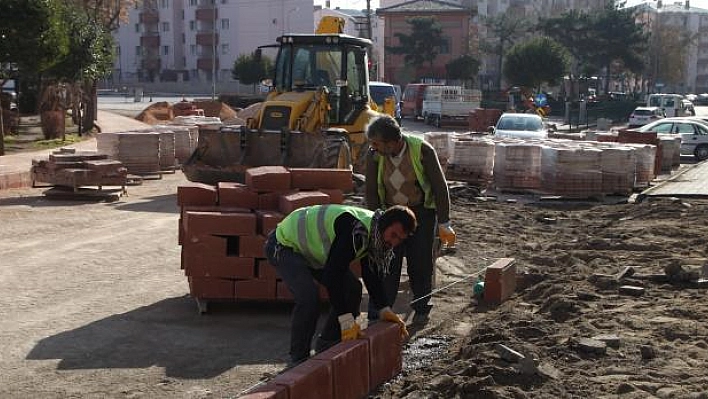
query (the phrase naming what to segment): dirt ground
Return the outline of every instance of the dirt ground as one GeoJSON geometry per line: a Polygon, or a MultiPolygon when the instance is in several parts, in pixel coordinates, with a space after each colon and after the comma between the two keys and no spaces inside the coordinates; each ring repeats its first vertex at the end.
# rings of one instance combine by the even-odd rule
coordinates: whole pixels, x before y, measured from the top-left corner
{"type": "MultiPolygon", "coordinates": [[[[454,186],[452,219],[459,238],[458,251],[438,260],[438,288],[472,275],[501,257],[513,257],[524,277],[517,293],[500,307],[481,306],[473,296],[474,277],[436,293],[430,322],[424,326],[411,326],[413,336],[404,350],[404,373],[371,396],[385,398],[708,398],[708,290],[691,282],[691,271],[700,269],[708,259],[708,200],[649,200],[636,204],[603,204],[592,202],[529,202],[527,198],[478,198],[472,189],[454,186]],[[495,348],[500,343],[525,355],[527,361],[505,362],[495,348]],[[584,340],[609,333],[617,336],[602,353],[584,340]],[[620,285],[642,286],[646,291],[640,297],[620,293],[620,285]],[[613,276],[630,265],[635,275],[618,280],[613,276]]],[[[180,248],[177,243],[176,187],[186,181],[180,172],[128,188],[128,195],[112,203],[46,199],[41,188],[0,191],[0,382],[0,398],[232,398],[286,367],[289,330],[289,304],[210,304],[209,314],[199,315],[180,267],[180,248]]],[[[407,316],[409,296],[403,291],[394,309],[407,316]]]]}

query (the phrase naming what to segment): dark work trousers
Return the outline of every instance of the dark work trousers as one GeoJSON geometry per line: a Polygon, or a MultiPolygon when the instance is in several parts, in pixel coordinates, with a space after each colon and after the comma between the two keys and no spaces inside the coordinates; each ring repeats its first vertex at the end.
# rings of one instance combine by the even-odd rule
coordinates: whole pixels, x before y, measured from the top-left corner
{"type": "MultiPolygon", "coordinates": [[[[287,286],[294,298],[294,307],[292,313],[290,352],[291,362],[298,362],[309,358],[312,341],[316,331],[320,311],[319,288],[315,281],[322,283],[322,271],[311,268],[309,263],[304,257],[288,247],[279,245],[273,231],[268,237],[265,246],[265,250],[268,260],[275,268],[279,276],[287,286]]],[[[344,286],[348,310],[356,318],[359,314],[359,310],[362,294],[362,287],[358,278],[349,270],[343,275],[346,280],[344,286]]],[[[341,340],[341,331],[338,320],[338,314],[331,308],[327,319],[323,327],[318,341],[324,341],[320,346],[323,350],[341,340]]]]}
{"type": "MultiPolygon", "coordinates": [[[[430,294],[432,287],[432,276],[434,269],[433,248],[436,235],[437,219],[436,210],[420,207],[412,208],[417,218],[418,226],[414,234],[407,239],[395,251],[395,256],[392,262],[391,273],[383,280],[389,306],[394,306],[399,286],[403,259],[405,256],[411,290],[413,295],[413,300],[430,294]]],[[[428,304],[431,298],[427,297],[413,304],[412,308],[418,313],[427,313],[429,309],[428,304]]],[[[368,320],[378,319],[378,310],[370,303],[368,310],[368,320]]]]}

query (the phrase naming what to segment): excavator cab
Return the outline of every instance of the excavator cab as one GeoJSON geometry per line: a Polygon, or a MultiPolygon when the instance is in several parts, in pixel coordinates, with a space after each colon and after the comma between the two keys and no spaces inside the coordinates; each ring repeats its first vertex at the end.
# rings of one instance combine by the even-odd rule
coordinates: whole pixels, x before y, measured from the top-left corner
{"type": "Polygon", "coordinates": [[[256,166],[277,165],[292,167],[352,168],[356,171],[363,170],[363,156],[367,147],[364,130],[371,119],[382,114],[370,109],[367,49],[372,45],[371,40],[342,34],[343,19],[336,17],[323,17],[316,34],[287,34],[277,38],[277,44],[260,47],[256,52],[257,57],[264,48],[274,47],[278,49],[270,90],[257,113],[241,126],[225,126],[200,132],[197,148],[182,168],[189,180],[210,183],[221,181],[242,181],[245,169],[256,166]]]}

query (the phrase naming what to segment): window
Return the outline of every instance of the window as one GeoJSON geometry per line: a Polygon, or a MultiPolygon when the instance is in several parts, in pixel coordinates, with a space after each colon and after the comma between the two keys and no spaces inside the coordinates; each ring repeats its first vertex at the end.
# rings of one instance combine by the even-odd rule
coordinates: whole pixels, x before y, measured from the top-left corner
{"type": "Polygon", "coordinates": [[[222,19],[221,22],[221,30],[227,30],[229,29],[230,23],[229,19],[222,19]]]}
{"type": "Polygon", "coordinates": [[[169,46],[165,45],[166,46],[162,46],[162,54],[165,55],[169,55],[169,46]]]}
{"type": "Polygon", "coordinates": [[[189,3],[190,6],[197,6],[198,2],[198,0],[190,0],[189,3]]]}
{"type": "Polygon", "coordinates": [[[196,27],[196,22],[192,20],[192,21],[189,22],[189,26],[191,31],[195,31],[196,27]]]}
{"type": "Polygon", "coordinates": [[[161,0],[160,3],[161,8],[165,9],[169,8],[169,0],[161,0]]]}
{"type": "Polygon", "coordinates": [[[140,56],[142,55],[142,51],[141,46],[136,46],[135,48],[135,52],[136,56],[140,56]]]}
{"type": "Polygon", "coordinates": [[[169,22],[162,22],[162,31],[165,32],[169,32],[170,30],[170,26],[169,22]]]}
{"type": "Polygon", "coordinates": [[[229,54],[229,44],[227,43],[221,45],[221,54],[225,55],[229,54]]]}
{"type": "Polygon", "coordinates": [[[190,45],[190,55],[196,55],[197,51],[197,46],[193,44],[194,45],[190,45]]]}
{"type": "Polygon", "coordinates": [[[137,33],[141,32],[140,31],[140,26],[137,22],[134,26],[136,34],[137,33]]]}

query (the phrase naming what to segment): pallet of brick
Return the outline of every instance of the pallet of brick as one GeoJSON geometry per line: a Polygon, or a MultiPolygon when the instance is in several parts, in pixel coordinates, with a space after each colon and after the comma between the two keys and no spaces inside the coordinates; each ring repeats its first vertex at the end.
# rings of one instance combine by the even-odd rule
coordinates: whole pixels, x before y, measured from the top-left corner
{"type": "Polygon", "coordinates": [[[633,191],[636,174],[636,153],[633,148],[625,146],[607,146],[602,148],[600,160],[602,176],[602,192],[606,194],[628,195],[633,191]]]}
{"type": "MultiPolygon", "coordinates": [[[[193,151],[194,145],[192,138],[192,130],[189,126],[183,125],[156,125],[152,127],[158,132],[169,131],[174,132],[174,151],[177,164],[181,164],[189,158],[193,151]]],[[[199,129],[194,125],[194,135],[199,129]]]]}
{"type": "Polygon", "coordinates": [[[493,170],[494,184],[497,189],[504,191],[537,192],[541,187],[541,152],[543,145],[538,143],[531,143],[519,141],[497,141],[495,146],[493,170]]]}
{"type": "Polygon", "coordinates": [[[486,187],[492,182],[493,178],[495,144],[492,140],[484,138],[479,138],[469,139],[460,137],[452,139],[453,149],[451,153],[452,157],[445,172],[447,179],[467,182],[482,187],[486,187]]]}
{"type": "Polygon", "coordinates": [[[661,151],[656,154],[661,156],[661,161],[659,162],[660,168],[660,172],[665,172],[670,173],[673,169],[675,165],[675,161],[678,156],[680,162],[680,153],[681,139],[675,135],[659,135],[658,140],[661,151]]]}
{"type": "Polygon", "coordinates": [[[435,149],[439,159],[439,161],[444,168],[448,165],[452,157],[453,151],[453,145],[452,141],[455,136],[455,133],[443,132],[428,132],[423,134],[425,140],[435,149]]]}
{"type": "Polygon", "coordinates": [[[640,144],[626,143],[625,145],[634,149],[636,157],[635,177],[634,188],[646,188],[655,177],[655,168],[656,146],[648,144],[640,144]]]}
{"type": "Polygon", "coordinates": [[[116,133],[102,133],[97,136],[97,148],[99,152],[104,153],[113,159],[121,161],[131,174],[144,175],[161,175],[162,170],[160,163],[160,134],[147,132],[146,133],[132,132],[118,132],[116,133]]]}
{"type": "Polygon", "coordinates": [[[554,145],[556,146],[543,146],[542,151],[541,189],[544,194],[573,198],[585,198],[602,196],[602,174],[600,166],[601,149],[587,147],[554,145]]]}

